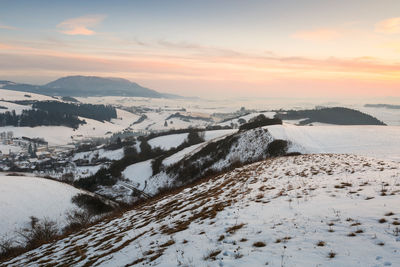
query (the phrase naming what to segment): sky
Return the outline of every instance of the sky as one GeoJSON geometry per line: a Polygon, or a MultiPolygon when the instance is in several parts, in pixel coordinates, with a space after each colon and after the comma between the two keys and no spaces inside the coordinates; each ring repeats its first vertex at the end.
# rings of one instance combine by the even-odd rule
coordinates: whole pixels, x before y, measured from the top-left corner
{"type": "Polygon", "coordinates": [[[338,0],[334,1],[312,0],[249,1],[237,0],[205,0],[81,1],[48,1],[0,0],[0,79],[35,84],[45,84],[57,78],[69,75],[83,75],[125,78],[155,90],[189,96],[212,97],[374,97],[400,97],[400,0],[338,0]]]}

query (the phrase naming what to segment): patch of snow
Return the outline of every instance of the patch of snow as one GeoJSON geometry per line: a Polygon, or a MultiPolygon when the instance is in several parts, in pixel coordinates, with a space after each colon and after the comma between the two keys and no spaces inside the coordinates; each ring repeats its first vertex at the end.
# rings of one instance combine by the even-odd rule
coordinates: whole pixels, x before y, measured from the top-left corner
{"type": "Polygon", "coordinates": [[[219,130],[205,131],[205,135],[204,137],[205,141],[209,141],[214,139],[229,135],[237,132],[237,129],[222,129],[224,130],[219,130]]]}

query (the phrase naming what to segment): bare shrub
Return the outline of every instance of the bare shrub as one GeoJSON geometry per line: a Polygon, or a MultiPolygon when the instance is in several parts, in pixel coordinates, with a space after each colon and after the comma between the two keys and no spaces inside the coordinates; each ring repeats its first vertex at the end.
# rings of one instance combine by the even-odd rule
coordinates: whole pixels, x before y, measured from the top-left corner
{"type": "Polygon", "coordinates": [[[13,248],[13,244],[14,242],[10,239],[2,239],[0,242],[0,250],[1,254],[9,254],[13,248]]]}
{"type": "Polygon", "coordinates": [[[66,215],[68,224],[67,225],[64,229],[64,232],[70,232],[78,230],[90,224],[92,221],[93,216],[86,211],[80,210],[72,210],[66,213],[66,215]]]}
{"type": "Polygon", "coordinates": [[[50,220],[45,218],[41,221],[37,218],[31,215],[29,227],[23,229],[17,232],[23,239],[27,247],[31,247],[33,248],[50,241],[57,237],[59,231],[56,222],[50,220]]]}
{"type": "Polygon", "coordinates": [[[331,250],[328,254],[328,258],[334,258],[336,255],[336,253],[332,251],[331,250]]]}

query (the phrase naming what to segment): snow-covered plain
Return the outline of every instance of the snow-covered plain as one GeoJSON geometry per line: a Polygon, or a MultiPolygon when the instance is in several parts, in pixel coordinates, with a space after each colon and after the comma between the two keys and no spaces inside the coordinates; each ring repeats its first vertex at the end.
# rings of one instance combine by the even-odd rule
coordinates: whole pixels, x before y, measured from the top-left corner
{"type": "Polygon", "coordinates": [[[86,193],[83,191],[75,188],[69,185],[48,179],[34,177],[16,176],[5,176],[0,174],[0,239],[15,239],[19,237],[15,231],[27,226],[30,221],[29,217],[34,216],[40,219],[46,218],[57,222],[60,227],[66,226],[66,212],[77,207],[71,201],[72,197],[80,193],[86,193]]]}
{"type": "Polygon", "coordinates": [[[291,151],[295,151],[303,153],[347,153],[356,154],[400,161],[400,126],[298,126],[287,124],[282,125],[265,126],[275,139],[282,139],[292,141],[291,151]]]}
{"type": "Polygon", "coordinates": [[[276,158],[245,166],[185,189],[178,193],[149,202],[112,220],[103,222],[51,244],[45,245],[2,264],[9,266],[36,266],[42,264],[85,266],[93,265],[108,266],[267,266],[400,266],[400,251],[398,247],[400,240],[398,199],[400,190],[399,163],[376,160],[359,156],[326,154],[276,158]]]}

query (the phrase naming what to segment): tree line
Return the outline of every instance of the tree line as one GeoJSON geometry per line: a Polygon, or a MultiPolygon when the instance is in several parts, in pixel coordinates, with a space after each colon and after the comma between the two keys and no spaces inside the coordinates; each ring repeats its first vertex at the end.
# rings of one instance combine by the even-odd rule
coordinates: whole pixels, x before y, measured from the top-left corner
{"type": "Polygon", "coordinates": [[[62,113],[68,115],[79,116],[100,121],[109,121],[113,118],[117,118],[117,114],[116,110],[113,106],[109,105],[104,105],[82,104],[67,103],[55,101],[41,101],[39,102],[35,102],[32,106],[33,108],[42,110],[47,111],[50,113],[62,113]]]}

